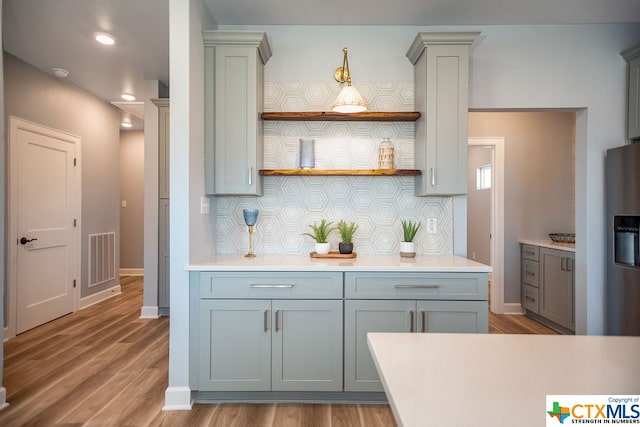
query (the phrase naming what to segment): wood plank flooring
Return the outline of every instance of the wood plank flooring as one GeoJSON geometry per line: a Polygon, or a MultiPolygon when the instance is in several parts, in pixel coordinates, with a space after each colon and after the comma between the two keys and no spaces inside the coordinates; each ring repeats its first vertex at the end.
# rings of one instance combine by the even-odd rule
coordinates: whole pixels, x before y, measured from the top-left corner
{"type": "MultiPolygon", "coordinates": [[[[388,405],[333,404],[329,405],[297,404],[241,404],[195,405],[191,411],[162,411],[167,384],[169,319],[139,319],[142,300],[142,277],[121,277],[122,294],[24,333],[4,343],[4,385],[10,406],[0,412],[0,426],[263,426],[395,426],[393,416],[388,405]]],[[[504,316],[490,315],[490,333],[556,333],[524,316],[504,316]]]]}

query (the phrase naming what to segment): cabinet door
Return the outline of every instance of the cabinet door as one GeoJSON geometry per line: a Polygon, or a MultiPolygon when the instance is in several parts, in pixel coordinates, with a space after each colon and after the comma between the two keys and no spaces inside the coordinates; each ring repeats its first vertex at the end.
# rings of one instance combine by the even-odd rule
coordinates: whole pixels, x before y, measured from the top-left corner
{"type": "Polygon", "coordinates": [[[411,311],[415,312],[416,305],[415,301],[390,300],[346,300],[345,305],[345,356],[344,360],[345,378],[345,391],[384,392],[367,343],[367,332],[409,332],[414,329],[411,323],[411,311]]]}
{"type": "Polygon", "coordinates": [[[207,148],[206,155],[213,157],[213,162],[208,158],[206,164],[207,193],[225,195],[262,195],[260,171],[262,167],[262,123],[258,116],[263,104],[263,64],[255,47],[251,46],[229,46],[219,45],[214,48],[206,48],[206,79],[212,88],[205,88],[208,120],[213,120],[213,126],[205,129],[213,134],[206,137],[206,144],[214,146],[207,148]]]}
{"type": "Polygon", "coordinates": [[[541,260],[540,289],[540,315],[562,326],[573,330],[573,255],[569,252],[545,248],[540,248],[540,255],[541,260]]]}
{"type": "Polygon", "coordinates": [[[343,353],[343,309],[342,300],[273,300],[272,371],[272,391],[343,391],[343,371],[342,367],[343,353]]]}
{"type": "Polygon", "coordinates": [[[206,391],[269,391],[271,384],[271,331],[269,315],[271,306],[269,300],[200,300],[200,367],[199,390],[206,391]]]}
{"type": "Polygon", "coordinates": [[[635,58],[629,62],[628,67],[628,137],[630,139],[640,138],[640,58],[635,58]]]}
{"type": "Polygon", "coordinates": [[[487,301],[417,301],[417,328],[418,332],[471,333],[488,333],[488,305],[487,301]]]}
{"type": "Polygon", "coordinates": [[[415,64],[416,107],[425,112],[416,123],[415,156],[416,167],[422,170],[422,175],[416,178],[416,196],[466,194],[467,178],[468,74],[468,45],[436,45],[426,46],[425,52],[415,64]]]}
{"type": "Polygon", "coordinates": [[[159,199],[159,214],[158,221],[159,219],[158,272],[158,303],[159,307],[170,307],[169,285],[170,267],[170,241],[169,218],[170,206],[169,199],[159,199]]]}
{"type": "Polygon", "coordinates": [[[158,115],[159,128],[158,157],[159,161],[158,165],[159,191],[159,198],[163,199],[167,199],[170,197],[169,192],[169,183],[170,179],[169,168],[170,157],[169,155],[170,145],[169,141],[170,133],[169,124],[170,126],[170,110],[168,104],[165,106],[158,106],[158,115]]]}

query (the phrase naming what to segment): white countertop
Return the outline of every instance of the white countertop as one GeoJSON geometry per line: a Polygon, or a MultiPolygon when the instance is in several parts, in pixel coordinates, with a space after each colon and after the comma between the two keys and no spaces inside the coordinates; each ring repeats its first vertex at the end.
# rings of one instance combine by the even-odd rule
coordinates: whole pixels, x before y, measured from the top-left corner
{"type": "Polygon", "coordinates": [[[519,242],[525,244],[560,250],[568,251],[571,252],[575,252],[575,243],[554,242],[550,240],[523,239],[520,239],[519,242]]]}
{"type": "Polygon", "coordinates": [[[640,394],[640,337],[565,336],[557,335],[426,334],[406,333],[369,333],[368,342],[388,399],[399,426],[544,426],[546,418],[546,395],[607,395],[640,394]]]}
{"type": "Polygon", "coordinates": [[[312,258],[308,255],[270,254],[259,254],[254,258],[246,258],[242,255],[225,255],[216,255],[198,262],[189,264],[185,268],[191,271],[355,271],[382,272],[386,271],[421,272],[491,272],[491,267],[462,257],[450,255],[433,256],[419,255],[414,258],[404,258],[397,255],[380,255],[358,254],[356,258],[338,259],[312,258]]]}

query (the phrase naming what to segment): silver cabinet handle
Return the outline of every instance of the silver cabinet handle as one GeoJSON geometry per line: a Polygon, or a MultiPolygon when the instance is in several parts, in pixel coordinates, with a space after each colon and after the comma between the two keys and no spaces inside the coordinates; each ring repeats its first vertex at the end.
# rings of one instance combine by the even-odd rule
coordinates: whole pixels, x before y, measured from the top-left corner
{"type": "Polygon", "coordinates": [[[415,315],[413,310],[410,310],[410,330],[408,331],[413,332],[414,332],[414,315],[415,315]]]}
{"type": "Polygon", "coordinates": [[[424,334],[426,331],[426,321],[427,323],[426,316],[426,312],[423,310],[420,311],[422,324],[421,330],[424,334]]]}
{"type": "Polygon", "coordinates": [[[268,316],[269,310],[264,310],[264,332],[268,332],[268,316]]]}
{"type": "Polygon", "coordinates": [[[526,274],[530,276],[535,276],[535,273],[534,272],[526,271],[526,274]]]}
{"type": "Polygon", "coordinates": [[[252,185],[252,179],[253,171],[253,167],[251,167],[249,168],[248,185],[252,185]]]}
{"type": "Polygon", "coordinates": [[[535,254],[535,252],[529,251],[525,251],[526,256],[527,255],[534,256],[535,254]]]}
{"type": "Polygon", "coordinates": [[[569,258],[566,258],[566,271],[572,271],[573,267],[573,259],[569,258]]]}
{"type": "Polygon", "coordinates": [[[566,258],[562,257],[561,260],[561,270],[564,271],[566,270],[565,265],[566,258]]]}
{"type": "Polygon", "coordinates": [[[396,289],[436,289],[440,287],[441,286],[437,284],[433,284],[413,285],[401,285],[396,283],[395,285],[394,285],[396,289]]]}
{"type": "Polygon", "coordinates": [[[525,296],[525,300],[531,301],[535,301],[535,298],[529,297],[530,296],[525,296]]]}
{"type": "Polygon", "coordinates": [[[431,186],[435,186],[436,184],[436,182],[435,169],[433,168],[430,169],[431,177],[431,186]]]}
{"type": "Polygon", "coordinates": [[[250,288],[293,288],[295,284],[250,284],[250,288]]]}
{"type": "Polygon", "coordinates": [[[279,317],[280,311],[278,308],[275,312],[275,332],[278,332],[280,327],[279,322],[279,317]]]}

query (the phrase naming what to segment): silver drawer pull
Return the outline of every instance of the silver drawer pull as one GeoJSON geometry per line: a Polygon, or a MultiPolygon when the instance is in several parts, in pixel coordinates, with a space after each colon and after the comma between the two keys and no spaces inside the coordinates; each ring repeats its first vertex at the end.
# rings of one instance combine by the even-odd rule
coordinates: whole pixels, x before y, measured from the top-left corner
{"type": "Polygon", "coordinates": [[[440,285],[436,284],[413,285],[401,285],[396,283],[395,285],[394,285],[396,289],[408,289],[406,288],[413,289],[436,289],[440,287],[440,285]]]}
{"type": "Polygon", "coordinates": [[[527,251],[525,251],[526,255],[534,256],[535,254],[535,252],[527,251]]]}
{"type": "Polygon", "coordinates": [[[535,298],[530,297],[526,296],[525,299],[529,301],[535,301],[535,298]]]}
{"type": "Polygon", "coordinates": [[[423,309],[419,312],[421,313],[422,327],[422,332],[425,333],[427,328],[427,324],[426,313],[423,309]]]}
{"type": "Polygon", "coordinates": [[[250,284],[251,289],[252,288],[293,288],[295,284],[250,284]]]}
{"type": "Polygon", "coordinates": [[[278,308],[275,312],[275,332],[278,332],[280,327],[279,320],[280,311],[278,308]]]}
{"type": "Polygon", "coordinates": [[[410,332],[414,332],[414,315],[415,315],[413,310],[410,310],[410,332]]]}
{"type": "Polygon", "coordinates": [[[268,332],[268,318],[269,310],[264,310],[264,332],[268,332]]]}
{"type": "Polygon", "coordinates": [[[526,274],[530,276],[535,276],[535,273],[528,271],[526,271],[526,274]]]}

